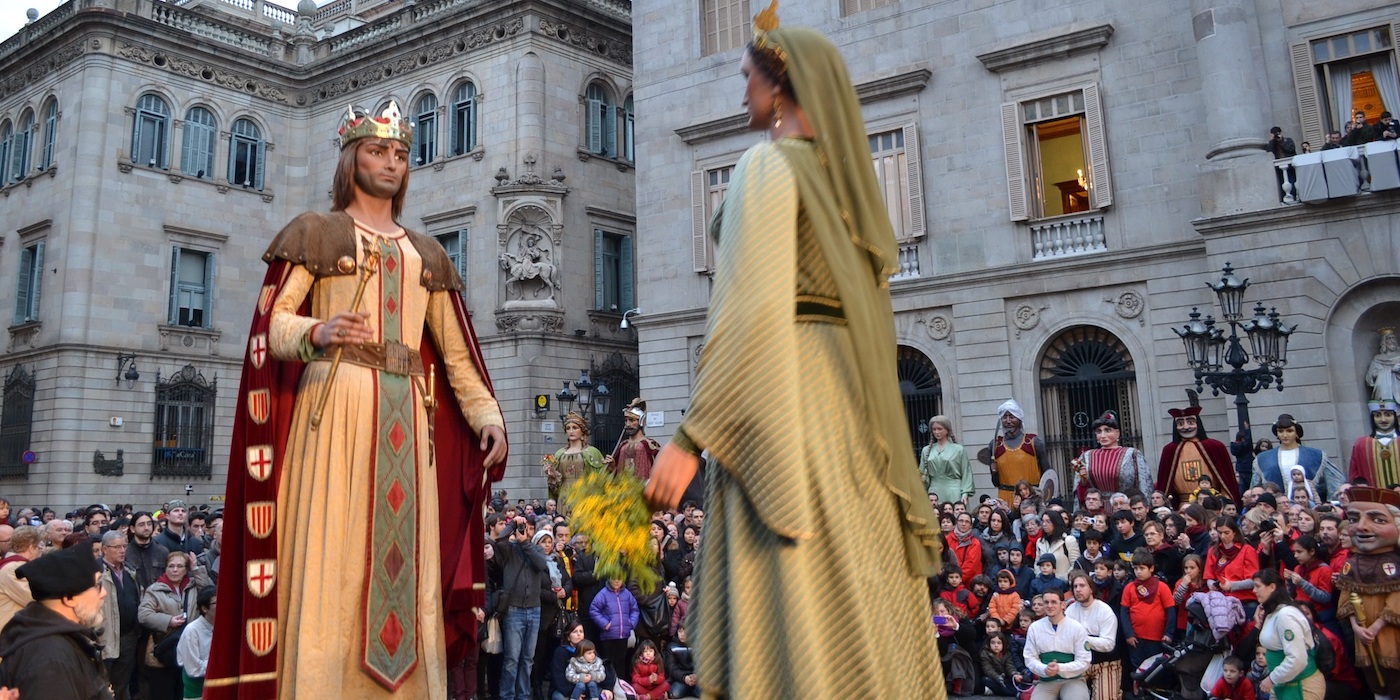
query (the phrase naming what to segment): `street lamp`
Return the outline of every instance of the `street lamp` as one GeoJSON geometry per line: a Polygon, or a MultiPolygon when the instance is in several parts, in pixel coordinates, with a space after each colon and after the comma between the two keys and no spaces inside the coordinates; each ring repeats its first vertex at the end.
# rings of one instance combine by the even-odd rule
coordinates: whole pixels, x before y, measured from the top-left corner
{"type": "Polygon", "coordinates": [[[607,415],[610,404],[610,393],[606,385],[601,382],[594,384],[590,377],[588,370],[582,370],[579,378],[572,383],[567,380],[563,380],[563,388],[556,394],[560,407],[560,416],[561,422],[573,408],[573,404],[578,403],[580,414],[588,421],[591,407],[595,414],[607,415]]]}
{"type": "MultiPolygon", "coordinates": [[[[1186,325],[1172,330],[1184,341],[1188,365],[1193,369],[1198,392],[1208,383],[1217,397],[1222,392],[1234,396],[1240,431],[1248,439],[1253,439],[1249,430],[1248,395],[1273,386],[1282,392],[1288,342],[1296,326],[1285,326],[1275,308],[1266,313],[1263,303],[1256,303],[1253,317],[1245,320],[1243,313],[1244,295],[1251,282],[1237,278],[1232,267],[1227,261],[1220,283],[1206,283],[1216,293],[1222,320],[1231,326],[1228,339],[1209,314],[1202,320],[1198,309],[1193,307],[1186,325]],[[1251,351],[1247,353],[1238,332],[1242,327],[1251,351]],[[1251,359],[1259,365],[1245,370],[1251,359]]],[[[1241,450],[1236,467],[1241,488],[1245,488],[1252,474],[1253,450],[1241,450]]]]}

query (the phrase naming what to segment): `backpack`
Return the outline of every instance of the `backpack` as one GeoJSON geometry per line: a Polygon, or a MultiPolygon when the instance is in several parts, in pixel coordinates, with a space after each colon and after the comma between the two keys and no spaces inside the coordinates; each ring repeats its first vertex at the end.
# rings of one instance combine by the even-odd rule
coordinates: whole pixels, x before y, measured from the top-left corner
{"type": "Polygon", "coordinates": [[[1332,644],[1314,623],[1310,628],[1314,641],[1314,662],[1316,666],[1326,677],[1331,678],[1336,665],[1336,654],[1332,644]]]}

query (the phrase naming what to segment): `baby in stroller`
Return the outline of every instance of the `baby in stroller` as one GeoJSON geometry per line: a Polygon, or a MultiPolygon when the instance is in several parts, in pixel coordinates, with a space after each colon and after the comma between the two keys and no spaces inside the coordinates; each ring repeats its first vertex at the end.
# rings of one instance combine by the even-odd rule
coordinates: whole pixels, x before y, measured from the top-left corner
{"type": "Polygon", "coordinates": [[[1186,607],[1189,620],[1183,642],[1176,645],[1166,644],[1167,651],[1144,661],[1133,673],[1134,693],[1138,698],[1164,700],[1202,700],[1206,695],[1201,689],[1202,680],[1214,657],[1228,651],[1228,645],[1223,639],[1231,625],[1226,623],[1236,615],[1243,621],[1243,611],[1236,599],[1213,592],[1193,594],[1186,607]],[[1219,596],[1227,601],[1211,600],[1208,596],[1219,596]],[[1230,610],[1228,601],[1233,601],[1237,611],[1230,610]],[[1217,618],[1213,625],[1212,614],[1217,618]]]}

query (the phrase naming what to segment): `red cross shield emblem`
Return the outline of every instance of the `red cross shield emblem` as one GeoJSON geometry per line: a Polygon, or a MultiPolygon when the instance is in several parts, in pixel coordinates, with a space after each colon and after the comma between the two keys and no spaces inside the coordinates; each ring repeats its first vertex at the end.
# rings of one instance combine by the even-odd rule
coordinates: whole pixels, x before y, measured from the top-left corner
{"type": "Polygon", "coordinates": [[[250,650],[257,656],[265,656],[272,650],[276,642],[276,618],[255,618],[247,621],[246,626],[246,641],[250,650]]]}
{"type": "Polygon", "coordinates": [[[276,579],[276,561],[271,559],[250,560],[247,564],[247,582],[249,591],[256,597],[261,598],[266,597],[273,589],[276,579]]]}
{"type": "Polygon", "coordinates": [[[268,445],[249,446],[246,450],[246,462],[249,475],[257,481],[266,481],[272,472],[272,447],[268,445]]]}
{"type": "Polygon", "coordinates": [[[255,369],[262,369],[267,356],[267,338],[266,334],[257,334],[250,339],[249,346],[249,357],[251,362],[255,369]]]}
{"type": "Polygon", "coordinates": [[[1396,564],[1388,562],[1384,564],[1382,568],[1387,577],[1395,577],[1397,573],[1397,568],[1396,564]]]}
{"type": "Polygon", "coordinates": [[[247,404],[249,417],[257,424],[261,425],[266,423],[270,415],[270,389],[263,388],[254,390],[249,392],[247,404]]]}
{"type": "Polygon", "coordinates": [[[246,507],[247,525],[248,530],[255,538],[264,539],[270,535],[275,524],[275,503],[271,501],[257,501],[248,503],[246,507]]]}
{"type": "Polygon", "coordinates": [[[260,314],[266,314],[269,310],[274,300],[276,287],[275,285],[269,284],[262,287],[259,297],[258,304],[258,310],[260,314]]]}

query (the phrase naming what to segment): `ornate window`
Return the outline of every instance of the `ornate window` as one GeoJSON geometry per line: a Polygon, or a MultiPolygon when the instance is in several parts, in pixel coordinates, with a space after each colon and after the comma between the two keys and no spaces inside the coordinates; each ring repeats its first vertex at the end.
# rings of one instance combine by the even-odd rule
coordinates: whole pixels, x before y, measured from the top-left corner
{"type": "Polygon", "coordinates": [[[704,0],[701,4],[701,17],[703,49],[705,55],[726,51],[744,46],[751,34],[750,29],[752,16],[749,0],[704,0]]]}
{"type": "Polygon", "coordinates": [[[33,375],[24,369],[24,365],[16,365],[6,378],[4,385],[3,406],[0,410],[0,477],[28,477],[29,466],[24,457],[30,448],[35,387],[33,375]]]}
{"type": "Polygon", "coordinates": [[[177,247],[173,248],[168,319],[169,324],[189,327],[212,328],[212,309],[214,293],[215,254],[208,252],[177,247]]]}
{"type": "Polygon", "coordinates": [[[214,163],[217,128],[216,118],[210,110],[204,107],[198,106],[192,108],[186,113],[183,130],[181,170],[184,174],[203,179],[214,177],[214,163]]]}
{"type": "Polygon", "coordinates": [[[28,245],[21,250],[18,276],[16,309],[13,321],[15,325],[39,321],[39,314],[45,241],[41,240],[28,245]]]}
{"type": "Polygon", "coordinates": [[[467,250],[468,228],[462,228],[455,231],[439,234],[434,236],[443,247],[458,273],[465,283],[467,276],[467,250]]]}
{"type": "Polygon", "coordinates": [[[876,176],[897,241],[902,242],[917,240],[925,235],[925,226],[922,199],[922,186],[920,176],[919,143],[916,129],[913,124],[898,129],[871,134],[869,139],[876,176]]]}
{"type": "Polygon", "coordinates": [[[1400,112],[1400,80],[1397,76],[1397,65],[1400,61],[1400,46],[1396,46],[1395,37],[1400,31],[1400,20],[1391,24],[1295,43],[1290,47],[1294,79],[1304,140],[1317,144],[1323,141],[1325,133],[1332,130],[1345,132],[1345,126],[1359,110],[1366,113],[1366,122],[1375,125],[1382,111],[1400,112]]]}
{"type": "Polygon", "coordinates": [[[601,229],[595,229],[595,308],[600,311],[620,314],[634,307],[633,241],[630,236],[607,232],[601,229]]]}
{"type": "Polygon", "coordinates": [[[1089,84],[1071,91],[1002,104],[1002,119],[1010,212],[1012,221],[1035,220],[1102,209],[1112,204],[1112,197],[1101,103],[1097,84],[1089,84]]]}
{"type": "Polygon", "coordinates": [[[57,98],[50,98],[44,110],[44,136],[43,147],[39,169],[46,170],[54,164],[56,156],[56,136],[59,113],[57,98]]]}
{"type": "MultiPolygon", "coordinates": [[[[1049,463],[1061,469],[1084,450],[1095,446],[1090,424],[1106,411],[1114,411],[1121,427],[1123,445],[1141,448],[1142,442],[1134,361],[1122,341],[1105,329],[1092,326],[1078,326],[1066,330],[1049,342],[1040,364],[1041,425],[1034,431],[1042,437],[1050,454],[1049,463]]],[[[1060,484],[1071,484],[1070,474],[1062,470],[1060,484]]]]}
{"type": "Polygon", "coordinates": [[[476,148],[478,139],[477,126],[477,88],[471,81],[463,81],[455,89],[451,106],[450,127],[450,155],[461,155],[469,152],[476,148]]]}
{"type": "Polygon", "coordinates": [[[230,138],[229,171],[228,179],[230,184],[258,190],[262,190],[264,185],[264,157],[266,146],[260,134],[260,130],[254,122],[246,118],[240,118],[233,123],[230,138]]]}
{"type": "Polygon", "coordinates": [[[595,154],[612,157],[616,155],[616,121],[612,101],[603,85],[595,82],[588,86],[585,96],[586,113],[585,118],[585,126],[587,142],[587,150],[595,154]]]}
{"type": "Polygon", "coordinates": [[[166,380],[157,379],[153,469],[152,477],[212,477],[212,462],[214,426],[214,412],[217,380],[209,383],[191,364],[186,366],[166,380]]]}
{"type": "Polygon", "coordinates": [[[170,122],[168,103],[158,95],[149,93],[141,96],[138,101],[133,126],[131,149],[131,157],[134,162],[150,167],[165,168],[169,167],[169,149],[168,145],[170,122]]]}
{"type": "Polygon", "coordinates": [[[412,155],[413,165],[422,165],[432,163],[435,157],[437,146],[437,117],[438,101],[435,95],[429,93],[420,98],[415,109],[415,122],[412,155]]]}
{"type": "Polygon", "coordinates": [[[732,164],[706,170],[694,171],[691,175],[692,197],[692,253],[694,270],[699,273],[712,273],[714,269],[714,258],[713,241],[709,235],[709,222],[725,197],[734,168],[732,164]]]}
{"type": "Polygon", "coordinates": [[[941,379],[936,368],[930,359],[920,351],[911,347],[899,346],[897,352],[897,374],[913,445],[917,456],[922,447],[930,441],[928,420],[943,413],[941,379]]]}
{"type": "Polygon", "coordinates": [[[21,116],[16,130],[11,139],[9,181],[19,181],[24,179],[30,170],[32,145],[35,127],[34,114],[31,110],[26,110],[21,116]]]}

